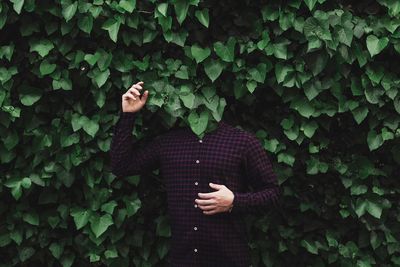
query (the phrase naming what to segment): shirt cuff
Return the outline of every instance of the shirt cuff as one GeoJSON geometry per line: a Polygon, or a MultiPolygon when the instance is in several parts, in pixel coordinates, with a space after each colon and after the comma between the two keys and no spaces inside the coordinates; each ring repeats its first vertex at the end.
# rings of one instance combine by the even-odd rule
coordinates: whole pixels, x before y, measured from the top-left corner
{"type": "Polygon", "coordinates": [[[229,211],[231,212],[229,213],[242,215],[246,210],[246,193],[233,192],[234,196],[234,198],[232,204],[232,209],[229,211]]]}
{"type": "Polygon", "coordinates": [[[124,129],[132,129],[135,123],[135,119],[137,115],[135,112],[123,112],[121,111],[119,116],[119,120],[118,125],[124,129]]]}
{"type": "Polygon", "coordinates": [[[234,192],[233,195],[234,193],[234,198],[232,203],[234,207],[243,207],[245,206],[246,196],[248,194],[244,193],[234,192]]]}

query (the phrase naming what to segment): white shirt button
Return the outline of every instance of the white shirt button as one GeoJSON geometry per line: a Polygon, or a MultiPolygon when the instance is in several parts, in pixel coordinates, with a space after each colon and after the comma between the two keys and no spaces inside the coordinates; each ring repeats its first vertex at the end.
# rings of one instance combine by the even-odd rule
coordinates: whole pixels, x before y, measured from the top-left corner
{"type": "Polygon", "coordinates": [[[198,182],[196,180],[195,185],[198,185],[198,182]]]}
{"type": "Polygon", "coordinates": [[[199,142],[202,143],[203,141],[204,140],[200,139],[199,142]]]}
{"type": "Polygon", "coordinates": [[[196,163],[199,163],[201,161],[197,160],[196,159],[196,163]]]}
{"type": "Polygon", "coordinates": [[[194,227],[195,232],[197,229],[197,227],[194,227]]]}
{"type": "Polygon", "coordinates": [[[194,207],[197,208],[199,206],[196,204],[194,204],[194,207]]]}
{"type": "Polygon", "coordinates": [[[196,247],[194,250],[194,252],[197,252],[198,251],[196,247]]]}

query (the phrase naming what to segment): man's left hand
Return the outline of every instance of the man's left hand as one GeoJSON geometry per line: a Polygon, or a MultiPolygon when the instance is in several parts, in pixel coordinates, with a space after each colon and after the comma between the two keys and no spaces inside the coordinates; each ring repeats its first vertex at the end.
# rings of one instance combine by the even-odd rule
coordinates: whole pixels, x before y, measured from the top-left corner
{"type": "Polygon", "coordinates": [[[232,206],[234,195],[232,191],[228,189],[225,185],[219,184],[210,183],[209,186],[217,191],[212,192],[208,193],[198,193],[198,196],[203,199],[196,199],[195,201],[198,207],[202,209],[204,214],[210,215],[215,214],[221,212],[226,212],[230,210],[232,206]]]}

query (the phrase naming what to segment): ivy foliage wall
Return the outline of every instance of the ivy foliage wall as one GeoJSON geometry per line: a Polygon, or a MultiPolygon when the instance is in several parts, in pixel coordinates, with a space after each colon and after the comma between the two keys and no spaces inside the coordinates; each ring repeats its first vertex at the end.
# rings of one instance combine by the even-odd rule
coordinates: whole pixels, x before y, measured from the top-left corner
{"type": "Polygon", "coordinates": [[[157,171],[149,174],[118,179],[110,172],[108,152],[114,126],[118,118],[121,96],[134,82],[143,81],[150,94],[148,102],[138,118],[133,134],[138,140],[171,126],[179,119],[183,119],[200,135],[213,120],[219,120],[228,107],[241,127],[256,134],[270,156],[283,190],[282,208],[260,216],[246,216],[254,266],[400,266],[399,166],[400,162],[399,126],[400,114],[399,72],[400,34],[400,2],[396,0],[345,1],[341,0],[231,1],[169,0],[165,1],[105,0],[82,1],[66,0],[56,1],[6,0],[0,2],[0,194],[0,266],[167,266],[170,232],[162,180],[157,171]]]}

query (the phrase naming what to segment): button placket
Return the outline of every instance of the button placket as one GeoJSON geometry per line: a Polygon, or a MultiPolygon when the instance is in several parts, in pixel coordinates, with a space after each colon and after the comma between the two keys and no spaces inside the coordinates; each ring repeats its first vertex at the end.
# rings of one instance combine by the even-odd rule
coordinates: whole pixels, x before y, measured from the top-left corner
{"type": "MultiPolygon", "coordinates": [[[[196,181],[194,183],[195,187],[198,187],[199,183],[200,182],[196,181]]],[[[193,229],[194,231],[198,231],[198,227],[196,226],[194,226],[193,229]]],[[[198,252],[198,248],[194,248],[194,253],[197,254],[198,252]]],[[[204,142],[202,141],[204,140],[200,139],[197,141],[201,144],[204,142]]],[[[199,164],[200,162],[200,161],[198,158],[196,161],[196,164],[199,164]]],[[[201,148],[201,147],[198,148],[200,149],[196,151],[200,152],[199,154],[201,154],[201,148]]],[[[198,208],[198,205],[196,204],[194,204],[194,208],[198,208]]],[[[196,189],[195,191],[197,191],[196,189]]]]}

